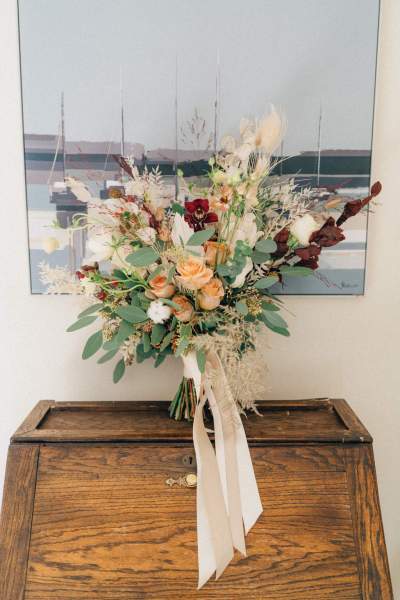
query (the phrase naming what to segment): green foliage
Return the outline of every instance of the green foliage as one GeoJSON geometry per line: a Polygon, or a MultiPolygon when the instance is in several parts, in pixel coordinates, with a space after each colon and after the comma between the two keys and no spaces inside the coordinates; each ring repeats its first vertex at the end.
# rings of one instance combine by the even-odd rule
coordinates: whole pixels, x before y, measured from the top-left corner
{"type": "Polygon", "coordinates": [[[187,242],[186,246],[199,246],[210,239],[214,234],[215,232],[214,228],[208,228],[194,233],[189,239],[187,242]]]}
{"type": "Polygon", "coordinates": [[[287,276],[309,276],[309,275],[313,274],[313,270],[306,267],[286,266],[281,266],[279,270],[282,275],[287,276]]]}
{"type": "Polygon", "coordinates": [[[114,369],[113,376],[113,381],[114,383],[118,383],[123,376],[125,372],[125,364],[124,359],[120,359],[117,363],[114,369]]]}
{"type": "Polygon", "coordinates": [[[137,267],[143,267],[148,266],[153,263],[157,261],[159,257],[159,255],[153,248],[149,247],[143,247],[132,253],[127,256],[126,261],[130,264],[137,267]]]}
{"type": "Polygon", "coordinates": [[[248,313],[248,309],[247,305],[245,301],[242,300],[235,303],[237,304],[235,305],[236,309],[241,315],[246,316],[248,313]]]}
{"type": "Polygon", "coordinates": [[[89,358],[95,354],[101,347],[103,343],[103,334],[101,329],[90,336],[87,341],[84,347],[82,354],[82,358],[85,360],[89,358]]]}
{"type": "Polygon", "coordinates": [[[151,343],[154,347],[161,343],[162,340],[165,335],[167,330],[166,329],[162,324],[155,324],[152,329],[151,336],[151,343]]]}
{"type": "Polygon", "coordinates": [[[115,313],[123,319],[128,322],[134,324],[143,322],[148,319],[147,314],[140,308],[136,306],[132,305],[124,306],[115,308],[115,313]]]}
{"type": "Polygon", "coordinates": [[[206,355],[204,350],[200,349],[199,349],[196,354],[197,362],[199,369],[201,373],[204,373],[205,369],[206,361],[206,355]]]}
{"type": "Polygon", "coordinates": [[[78,330],[91,324],[98,318],[97,315],[93,315],[95,316],[86,316],[80,319],[67,328],[67,332],[72,332],[78,330]]]}
{"type": "Polygon", "coordinates": [[[255,249],[260,252],[266,254],[270,254],[275,252],[277,248],[277,245],[275,241],[271,239],[262,239],[257,242],[255,246],[255,249]]]}
{"type": "Polygon", "coordinates": [[[262,290],[267,289],[272,286],[279,281],[279,277],[272,275],[259,279],[255,284],[254,287],[259,290],[262,290]]]}
{"type": "Polygon", "coordinates": [[[177,203],[173,203],[171,207],[171,211],[174,213],[177,213],[183,216],[185,214],[185,210],[183,206],[177,203]]]}
{"type": "Polygon", "coordinates": [[[103,364],[108,361],[112,359],[117,354],[118,350],[118,348],[114,348],[116,349],[111,350],[105,354],[97,361],[99,365],[100,364],[103,364]]]}
{"type": "Polygon", "coordinates": [[[97,303],[91,306],[90,306],[83,311],[77,316],[79,320],[87,316],[91,315],[95,312],[97,312],[103,308],[103,304],[101,303],[97,303]]]}

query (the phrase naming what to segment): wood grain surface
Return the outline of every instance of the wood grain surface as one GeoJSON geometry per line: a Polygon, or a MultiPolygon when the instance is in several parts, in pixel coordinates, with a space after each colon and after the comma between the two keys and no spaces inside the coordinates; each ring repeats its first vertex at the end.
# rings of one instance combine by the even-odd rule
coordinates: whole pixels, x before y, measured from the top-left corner
{"type": "Polygon", "coordinates": [[[0,600],[23,600],[28,556],[35,488],[37,463],[39,451],[38,446],[22,445],[14,445],[9,448],[3,499],[3,503],[0,524],[0,600]]]}
{"type": "Polygon", "coordinates": [[[343,448],[329,447],[302,448],[296,447],[252,448],[252,454],[264,509],[262,517],[247,537],[248,558],[237,556],[219,581],[208,583],[202,591],[196,592],[197,564],[195,509],[195,490],[165,486],[166,478],[188,471],[181,461],[187,451],[180,447],[78,446],[78,445],[42,447],[38,476],[25,600],[104,600],[154,598],[242,598],[244,590],[247,598],[312,600],[317,599],[360,599],[360,587],[343,448]]]}

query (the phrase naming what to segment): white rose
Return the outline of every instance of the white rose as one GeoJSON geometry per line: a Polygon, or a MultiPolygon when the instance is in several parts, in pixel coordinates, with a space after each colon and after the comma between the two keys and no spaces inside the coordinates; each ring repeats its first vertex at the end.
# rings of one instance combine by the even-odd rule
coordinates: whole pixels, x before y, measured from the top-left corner
{"type": "Polygon", "coordinates": [[[171,312],[171,308],[163,303],[161,300],[155,300],[151,302],[147,311],[147,316],[155,323],[162,323],[170,318],[171,312]]]}
{"type": "Polygon", "coordinates": [[[108,234],[107,234],[90,237],[87,243],[87,247],[93,254],[89,259],[94,262],[99,262],[109,260],[112,256],[114,252],[112,245],[112,236],[108,234]]]}
{"type": "Polygon", "coordinates": [[[253,267],[253,263],[251,259],[252,258],[246,257],[246,263],[244,267],[241,272],[237,275],[235,279],[231,285],[232,288],[238,288],[243,286],[247,275],[252,269],[253,267]]]}
{"type": "Polygon", "coordinates": [[[50,254],[59,249],[60,245],[59,241],[54,237],[47,237],[42,240],[42,247],[44,251],[48,254],[50,254]]]}
{"type": "Polygon", "coordinates": [[[290,229],[291,234],[293,235],[302,246],[306,246],[309,244],[309,240],[312,233],[320,229],[320,225],[316,221],[311,214],[305,214],[305,215],[296,219],[291,226],[290,229]]]}
{"type": "Polygon", "coordinates": [[[156,236],[156,230],[150,227],[144,227],[136,231],[136,233],[139,238],[144,244],[151,245],[155,242],[156,236]]]}
{"type": "Polygon", "coordinates": [[[257,230],[257,227],[255,215],[252,213],[246,213],[242,218],[233,236],[231,244],[231,251],[233,252],[237,241],[241,241],[246,242],[253,249],[257,241],[262,234],[262,232],[257,230]]]}

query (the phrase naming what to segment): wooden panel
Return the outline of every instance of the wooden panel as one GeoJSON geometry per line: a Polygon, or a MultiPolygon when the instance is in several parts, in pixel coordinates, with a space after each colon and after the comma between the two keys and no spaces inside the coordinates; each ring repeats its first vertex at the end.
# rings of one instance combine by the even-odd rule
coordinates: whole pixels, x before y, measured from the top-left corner
{"type": "Polygon", "coordinates": [[[370,600],[392,600],[393,596],[391,586],[389,569],[380,510],[372,447],[368,445],[358,445],[346,450],[349,491],[352,499],[352,507],[356,545],[358,554],[361,584],[364,598],[370,600]]]}
{"type": "MultiPolygon", "coordinates": [[[[47,410],[34,429],[22,429],[15,433],[14,441],[134,441],[149,442],[160,440],[190,442],[192,437],[192,425],[184,421],[180,422],[169,419],[167,415],[168,402],[117,403],[59,403],[48,406],[47,410]]],[[[369,435],[344,401],[324,400],[259,402],[259,408],[263,418],[252,413],[243,421],[249,441],[254,443],[302,441],[318,442],[342,441],[371,441],[369,435]]]]}
{"type": "Polygon", "coordinates": [[[93,447],[72,445],[41,448],[25,600],[112,600],[200,598],[295,600],[360,600],[361,596],[344,457],[345,449],[325,446],[303,449],[298,446],[251,449],[265,512],[247,538],[248,558],[236,557],[219,581],[210,581],[200,592],[196,591],[197,567],[195,518],[195,490],[166,486],[165,478],[185,470],[182,460],[188,449],[180,447],[142,446],[111,445],[93,447]]]}
{"type": "Polygon", "coordinates": [[[39,450],[38,446],[20,445],[16,445],[9,447],[2,510],[0,524],[0,600],[22,600],[23,598],[28,556],[36,477],[37,461],[39,450]]]}

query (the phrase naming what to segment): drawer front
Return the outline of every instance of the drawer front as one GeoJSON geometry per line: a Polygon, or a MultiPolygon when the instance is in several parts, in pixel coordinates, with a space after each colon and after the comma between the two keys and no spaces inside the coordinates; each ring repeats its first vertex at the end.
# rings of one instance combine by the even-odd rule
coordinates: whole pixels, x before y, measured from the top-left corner
{"type": "Polygon", "coordinates": [[[166,480],[195,472],[192,447],[156,445],[71,445],[42,446],[40,453],[24,600],[117,600],[179,598],[235,598],[312,600],[317,599],[360,599],[361,595],[343,448],[332,446],[297,447],[289,446],[251,448],[264,509],[263,515],[246,538],[248,557],[244,558],[237,554],[219,581],[211,580],[201,591],[197,591],[196,489],[167,484],[166,480]]]}

